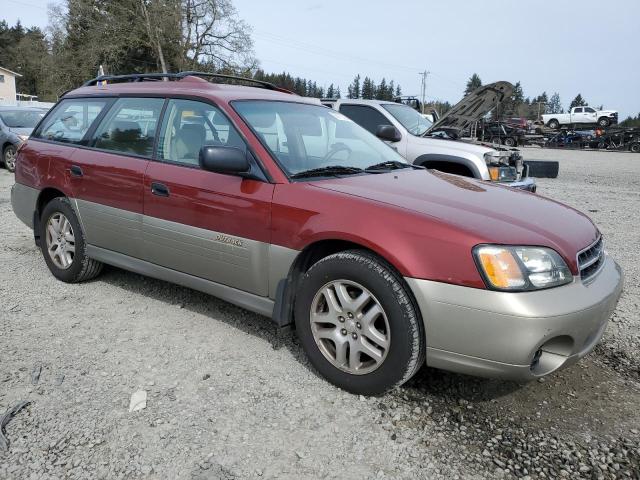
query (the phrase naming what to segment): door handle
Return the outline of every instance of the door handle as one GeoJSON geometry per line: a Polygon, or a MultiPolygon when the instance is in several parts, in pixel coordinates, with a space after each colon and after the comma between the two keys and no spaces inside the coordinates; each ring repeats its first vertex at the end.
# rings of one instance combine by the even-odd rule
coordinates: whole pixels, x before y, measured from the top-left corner
{"type": "Polygon", "coordinates": [[[169,190],[167,186],[161,183],[157,182],[152,182],[151,185],[151,190],[152,194],[159,196],[168,197],[169,195],[169,190]]]}
{"type": "Polygon", "coordinates": [[[72,176],[77,177],[82,177],[83,175],[83,173],[82,168],[76,165],[72,165],[69,170],[72,176]]]}

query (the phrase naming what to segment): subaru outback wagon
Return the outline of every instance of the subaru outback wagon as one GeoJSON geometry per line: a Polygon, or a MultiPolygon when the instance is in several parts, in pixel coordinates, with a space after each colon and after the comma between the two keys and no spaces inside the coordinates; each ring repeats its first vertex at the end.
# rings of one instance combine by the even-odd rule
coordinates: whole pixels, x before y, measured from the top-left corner
{"type": "Polygon", "coordinates": [[[65,283],[93,279],[105,263],[199,290],[273,319],[278,326],[293,325],[313,366],[332,383],[354,393],[379,394],[410,379],[422,365],[477,375],[529,380],[571,364],[591,351],[601,338],[622,289],[622,271],[606,253],[600,232],[586,216],[565,205],[525,192],[464,177],[429,171],[406,163],[398,153],[340,113],[261,81],[248,86],[213,83],[197,73],[111,77],[107,86],[99,78],[63,96],[19,149],[12,203],[16,215],[32,229],[50,272],[65,283]]]}

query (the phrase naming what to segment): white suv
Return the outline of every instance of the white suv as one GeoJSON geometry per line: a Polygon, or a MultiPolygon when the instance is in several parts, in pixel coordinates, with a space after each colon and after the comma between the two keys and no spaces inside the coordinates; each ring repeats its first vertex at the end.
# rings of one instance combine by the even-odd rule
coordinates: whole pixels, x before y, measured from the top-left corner
{"type": "Polygon", "coordinates": [[[460,141],[456,141],[429,135],[433,123],[405,104],[379,100],[340,99],[333,101],[323,101],[324,105],[336,110],[388,143],[411,163],[449,173],[467,176],[489,181],[501,182],[513,187],[535,192],[536,185],[533,179],[528,176],[519,150],[500,147],[492,147],[460,141]]]}

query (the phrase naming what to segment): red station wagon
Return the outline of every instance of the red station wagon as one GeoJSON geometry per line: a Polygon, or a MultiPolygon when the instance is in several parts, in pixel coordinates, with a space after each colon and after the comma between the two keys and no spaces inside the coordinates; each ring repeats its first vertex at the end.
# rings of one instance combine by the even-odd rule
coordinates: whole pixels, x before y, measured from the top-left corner
{"type": "Polygon", "coordinates": [[[423,364],[468,374],[526,380],[535,379],[572,364],[591,351],[601,338],[622,289],[622,270],[605,252],[600,232],[585,215],[569,207],[530,193],[409,165],[394,150],[339,113],[262,81],[246,86],[212,83],[194,73],[111,77],[107,86],[97,79],[63,96],[19,151],[11,204],[17,216],[33,230],[47,266],[57,279],[74,283],[96,277],[104,263],[199,290],[271,318],[279,326],[293,325],[312,364],[333,384],[357,394],[379,394],[410,379],[423,364]]]}

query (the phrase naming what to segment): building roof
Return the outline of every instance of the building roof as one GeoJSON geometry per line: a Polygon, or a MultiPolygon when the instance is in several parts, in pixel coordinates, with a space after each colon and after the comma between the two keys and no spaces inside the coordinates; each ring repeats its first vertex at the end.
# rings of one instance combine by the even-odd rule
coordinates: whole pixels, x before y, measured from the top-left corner
{"type": "Polygon", "coordinates": [[[9,73],[17,77],[22,77],[22,75],[16,72],[14,72],[6,68],[0,66],[0,71],[8,72],[9,73]]]}

